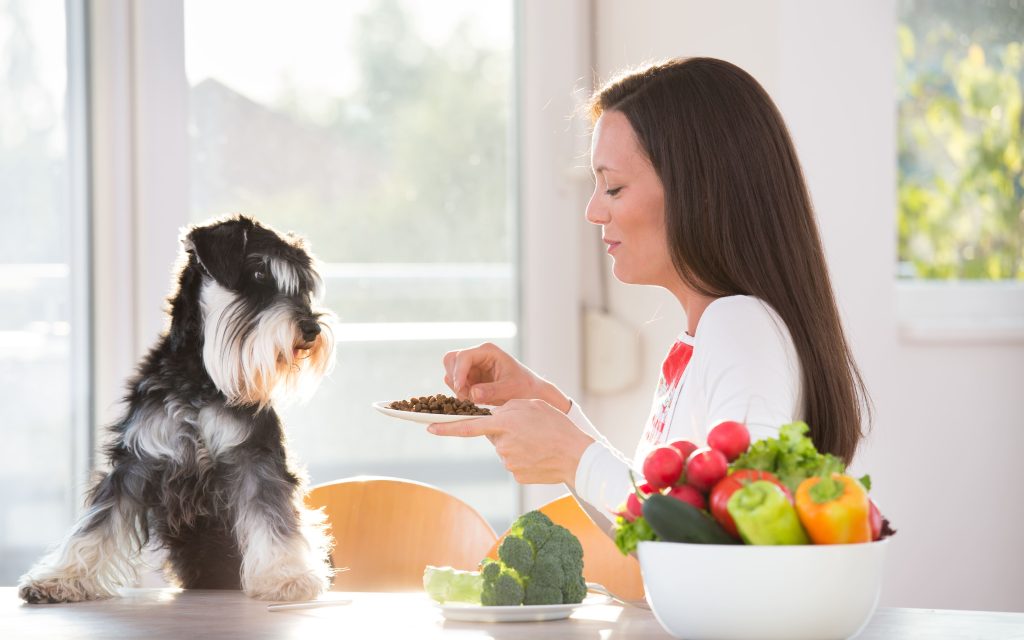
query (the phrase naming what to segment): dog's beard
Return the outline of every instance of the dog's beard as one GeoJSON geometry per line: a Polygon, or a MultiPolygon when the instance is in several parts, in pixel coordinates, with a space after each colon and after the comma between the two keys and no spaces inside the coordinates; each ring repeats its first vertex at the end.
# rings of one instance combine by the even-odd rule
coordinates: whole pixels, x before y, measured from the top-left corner
{"type": "Polygon", "coordinates": [[[237,405],[250,404],[263,408],[271,404],[279,405],[290,400],[306,400],[314,392],[322,379],[334,366],[334,340],[330,317],[325,315],[318,320],[322,332],[311,342],[305,342],[300,335],[293,311],[286,302],[278,302],[260,311],[252,312],[242,298],[213,282],[208,282],[203,287],[204,335],[203,359],[206,369],[217,388],[225,395],[229,404],[237,405]]]}

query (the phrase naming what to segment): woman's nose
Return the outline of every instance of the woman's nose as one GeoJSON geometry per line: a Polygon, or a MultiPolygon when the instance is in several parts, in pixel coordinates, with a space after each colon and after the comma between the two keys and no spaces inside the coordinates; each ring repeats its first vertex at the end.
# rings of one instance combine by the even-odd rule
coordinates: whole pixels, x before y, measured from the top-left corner
{"type": "Polygon", "coordinates": [[[606,209],[600,203],[598,197],[597,190],[594,191],[587,205],[585,213],[585,217],[587,221],[593,224],[605,224],[609,220],[606,209]]]}

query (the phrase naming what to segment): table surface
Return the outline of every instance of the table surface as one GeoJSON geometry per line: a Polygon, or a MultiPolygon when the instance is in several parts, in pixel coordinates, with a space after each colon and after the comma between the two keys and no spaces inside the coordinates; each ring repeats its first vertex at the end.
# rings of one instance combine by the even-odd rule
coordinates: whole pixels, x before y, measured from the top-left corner
{"type": "MultiPolygon", "coordinates": [[[[578,608],[569,619],[548,622],[484,623],[446,621],[438,608],[422,593],[328,593],[326,599],[351,599],[350,605],[325,608],[268,612],[267,603],[253,600],[236,591],[184,591],[176,589],[123,589],[121,598],[83,603],[52,605],[30,605],[20,602],[14,587],[0,588],[0,636],[5,640],[41,638],[304,638],[330,637],[347,638],[447,638],[513,640],[530,638],[647,639],[669,638],[648,609],[614,604],[589,605],[578,608]]],[[[880,608],[858,639],[875,640],[900,638],[1024,640],[1024,613],[880,608]]]]}

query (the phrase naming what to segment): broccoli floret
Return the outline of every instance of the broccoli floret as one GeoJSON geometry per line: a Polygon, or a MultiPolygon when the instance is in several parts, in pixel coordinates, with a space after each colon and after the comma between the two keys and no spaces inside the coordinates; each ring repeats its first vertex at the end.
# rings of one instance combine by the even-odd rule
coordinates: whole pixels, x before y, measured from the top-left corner
{"type": "Polygon", "coordinates": [[[481,604],[487,606],[512,606],[522,604],[524,599],[524,586],[522,580],[515,571],[499,562],[489,561],[482,568],[483,585],[481,595],[481,604]]]}
{"type": "Polygon", "coordinates": [[[578,540],[570,531],[554,523],[540,511],[532,511],[518,518],[499,547],[499,562],[487,561],[482,568],[483,585],[482,604],[556,604],[581,602],[587,592],[583,572],[582,548],[578,540]],[[510,603],[514,596],[518,596],[520,602],[510,603]]]}
{"type": "Polygon", "coordinates": [[[561,604],[563,600],[562,587],[564,580],[564,574],[560,560],[551,554],[539,553],[526,586],[524,604],[561,604]]]}
{"type": "Polygon", "coordinates": [[[537,583],[554,587],[560,589],[565,580],[565,576],[561,563],[559,559],[549,554],[539,554],[533,568],[533,570],[529,575],[531,584],[537,583]]]}
{"type": "Polygon", "coordinates": [[[485,558],[481,565],[481,576],[486,580],[495,580],[500,575],[502,567],[501,563],[493,560],[489,558],[485,558]]]}
{"type": "Polygon", "coordinates": [[[539,566],[550,564],[558,565],[560,569],[560,579],[557,583],[564,603],[576,603],[581,602],[586,592],[585,582],[582,577],[583,563],[583,554],[582,547],[579,541],[570,531],[558,525],[554,525],[545,545],[539,549],[535,563],[539,566]],[[583,584],[581,592],[579,584],[583,584]]]}
{"type": "Polygon", "coordinates": [[[554,525],[550,535],[545,545],[538,550],[538,557],[552,557],[561,563],[562,570],[567,579],[582,575],[583,562],[582,558],[583,554],[582,547],[579,541],[570,531],[558,525],[554,525]]]}
{"type": "Polygon", "coordinates": [[[506,565],[513,568],[521,575],[530,575],[533,568],[535,551],[533,546],[530,542],[523,538],[511,535],[507,535],[504,539],[498,549],[498,555],[500,559],[506,565]]]}
{"type": "Polygon", "coordinates": [[[562,604],[562,592],[558,587],[540,584],[531,580],[526,587],[523,605],[539,605],[562,604]]]}
{"type": "Polygon", "coordinates": [[[518,536],[527,540],[533,545],[535,549],[539,548],[545,544],[550,533],[553,525],[552,521],[546,515],[539,511],[532,511],[523,515],[513,524],[512,531],[518,536]]]}
{"type": "Polygon", "coordinates": [[[581,603],[587,594],[587,586],[584,578],[581,575],[563,584],[562,595],[563,603],[570,604],[581,603]]]}

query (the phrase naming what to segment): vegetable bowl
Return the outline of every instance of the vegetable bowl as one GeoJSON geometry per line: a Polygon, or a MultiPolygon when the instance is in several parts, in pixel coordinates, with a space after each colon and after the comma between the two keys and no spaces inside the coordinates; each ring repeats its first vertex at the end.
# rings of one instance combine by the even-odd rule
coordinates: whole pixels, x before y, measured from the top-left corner
{"type": "Polygon", "coordinates": [[[767,546],[700,544],[654,541],[639,542],[638,553],[647,600],[662,627],[674,637],[692,639],[758,638],[787,640],[849,638],[860,632],[873,615],[880,597],[888,539],[860,544],[767,546]]]}
{"type": "Polygon", "coordinates": [[[654,448],[643,461],[643,484],[636,484],[615,512],[615,543],[624,554],[637,552],[648,601],[661,625],[674,636],[698,639],[737,638],[819,639],[852,637],[862,629],[873,613],[880,596],[887,539],[896,532],[868,494],[872,485],[868,475],[858,478],[848,475],[843,460],[816,449],[804,422],[781,425],[778,437],[752,441],[744,423],[721,422],[709,431],[707,448],[685,440],[654,448]]]}

